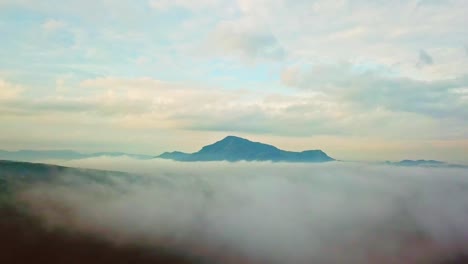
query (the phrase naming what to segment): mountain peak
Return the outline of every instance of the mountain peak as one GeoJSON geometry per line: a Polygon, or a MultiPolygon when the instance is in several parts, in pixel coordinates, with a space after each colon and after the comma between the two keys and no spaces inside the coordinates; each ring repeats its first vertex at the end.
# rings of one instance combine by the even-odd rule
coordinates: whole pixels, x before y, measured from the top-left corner
{"type": "Polygon", "coordinates": [[[301,152],[284,151],[274,146],[258,142],[254,142],[247,139],[230,135],[221,140],[209,145],[203,147],[197,152],[191,154],[183,153],[164,153],[157,157],[182,161],[239,161],[243,160],[248,161],[276,161],[299,162],[321,162],[335,160],[320,150],[308,150],[301,152]]]}
{"type": "Polygon", "coordinates": [[[245,139],[244,138],[232,135],[229,135],[227,136],[223,139],[221,140],[236,139],[240,139],[247,140],[245,139]]]}
{"type": "Polygon", "coordinates": [[[241,137],[230,135],[227,136],[221,140],[217,142],[230,141],[237,141],[252,142],[249,140],[241,137]]]}

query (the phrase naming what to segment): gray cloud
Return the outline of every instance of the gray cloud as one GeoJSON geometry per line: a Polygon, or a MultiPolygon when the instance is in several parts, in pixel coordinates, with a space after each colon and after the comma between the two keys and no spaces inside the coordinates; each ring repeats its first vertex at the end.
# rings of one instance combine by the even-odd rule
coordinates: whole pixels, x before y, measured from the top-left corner
{"type": "Polygon", "coordinates": [[[395,76],[390,72],[378,70],[358,71],[358,67],[348,64],[316,66],[304,70],[299,68],[286,70],[283,74],[282,79],[284,85],[323,92],[340,101],[369,109],[385,108],[391,111],[399,111],[416,113],[438,118],[457,118],[464,121],[468,115],[468,102],[457,93],[457,89],[462,89],[468,85],[468,76],[461,76],[457,78],[441,80],[425,81],[395,76]]]}
{"type": "Polygon", "coordinates": [[[365,82],[362,87],[356,87],[346,96],[361,105],[372,107],[384,107],[391,110],[398,111],[402,111],[418,113],[438,118],[452,117],[464,120],[468,113],[467,108],[468,102],[462,99],[453,91],[466,85],[468,80],[465,76],[457,79],[437,81],[421,81],[404,78],[376,78],[365,82]]]}
{"type": "Polygon", "coordinates": [[[431,139],[443,137],[458,138],[466,136],[463,130],[466,101],[461,88],[467,82],[466,78],[442,81],[426,82],[388,76],[376,71],[364,72],[356,72],[350,64],[316,66],[308,69],[292,68],[284,72],[282,78],[286,85],[303,88],[308,91],[292,95],[270,93],[264,94],[240,90],[197,89],[193,87],[177,87],[151,79],[139,80],[114,79],[110,78],[85,81],[83,87],[88,93],[80,97],[62,96],[35,98],[20,97],[1,104],[0,110],[4,117],[15,117],[32,126],[30,118],[38,122],[45,120],[53,121],[57,125],[69,125],[92,120],[92,124],[101,123],[110,132],[115,133],[113,125],[117,125],[124,129],[137,129],[139,133],[145,133],[155,129],[179,129],[188,131],[237,132],[291,136],[330,135],[334,136],[365,135],[377,135],[384,137],[394,135],[403,128],[412,132],[400,136],[405,137],[425,132],[426,138],[431,139]],[[443,121],[444,128],[439,128],[443,119],[454,119],[458,122],[443,121]]]}
{"type": "Polygon", "coordinates": [[[240,56],[241,58],[249,60],[262,59],[279,60],[284,58],[286,54],[285,51],[276,38],[268,29],[262,28],[256,25],[254,21],[246,20],[235,20],[231,21],[224,21],[219,24],[213,33],[209,46],[213,46],[219,51],[228,55],[240,56]]]}
{"type": "Polygon", "coordinates": [[[276,113],[266,108],[264,109],[256,105],[248,106],[239,111],[233,112],[222,112],[217,114],[213,114],[174,116],[174,119],[185,121],[183,127],[190,130],[235,132],[243,132],[255,134],[269,134],[295,136],[328,135],[345,135],[353,133],[350,129],[345,131],[342,124],[321,106],[314,103],[312,98],[303,103],[294,103],[276,113]]]}
{"type": "Polygon", "coordinates": [[[422,48],[419,52],[419,57],[418,66],[423,67],[421,66],[428,65],[432,65],[434,63],[433,60],[433,59],[429,53],[423,49],[422,48]]]}
{"type": "Polygon", "coordinates": [[[136,172],[146,174],[144,181],[116,183],[115,187],[86,183],[76,186],[49,185],[35,186],[23,193],[22,198],[36,214],[53,226],[81,231],[121,243],[141,243],[155,246],[162,242],[185,252],[202,248],[207,252],[217,252],[216,256],[234,256],[238,259],[248,259],[258,263],[344,263],[418,263],[431,263],[465,248],[468,230],[467,219],[468,199],[465,191],[468,186],[465,169],[407,168],[347,163],[312,164],[262,163],[181,163],[165,161],[137,161],[129,159],[101,159],[81,160],[74,165],[136,172]],[[61,208],[66,208],[67,214],[62,213],[61,208]]]}
{"type": "Polygon", "coordinates": [[[115,116],[136,115],[149,112],[151,106],[149,102],[145,100],[115,100],[103,101],[95,100],[95,98],[44,98],[33,100],[23,99],[22,98],[3,104],[0,108],[0,112],[21,115],[55,114],[72,114],[89,113],[96,114],[100,116],[115,116]]]}

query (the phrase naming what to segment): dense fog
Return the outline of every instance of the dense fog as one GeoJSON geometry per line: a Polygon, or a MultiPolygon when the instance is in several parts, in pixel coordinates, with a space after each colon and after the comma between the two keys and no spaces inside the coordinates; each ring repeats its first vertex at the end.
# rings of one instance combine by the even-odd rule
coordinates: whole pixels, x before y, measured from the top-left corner
{"type": "Polygon", "coordinates": [[[467,253],[468,233],[468,170],[459,168],[438,168],[404,167],[359,163],[333,162],[323,164],[252,162],[201,162],[185,163],[162,160],[136,160],[129,158],[103,158],[63,162],[62,165],[131,172],[142,177],[131,181],[116,177],[112,185],[75,180],[71,185],[60,182],[34,185],[24,189],[18,197],[27,204],[34,214],[42,219],[48,228],[63,228],[100,237],[117,244],[132,244],[158,247],[162,246],[193,256],[207,256],[207,261],[217,263],[436,263],[450,256],[467,253]]]}

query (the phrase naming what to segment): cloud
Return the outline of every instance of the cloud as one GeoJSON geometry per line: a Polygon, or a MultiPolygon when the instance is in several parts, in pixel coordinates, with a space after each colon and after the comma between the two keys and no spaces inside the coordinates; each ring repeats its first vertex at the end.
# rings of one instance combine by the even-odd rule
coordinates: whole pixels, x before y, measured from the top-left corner
{"type": "Polygon", "coordinates": [[[402,111],[422,114],[436,118],[451,117],[464,120],[467,115],[466,107],[468,102],[457,95],[456,90],[468,86],[468,78],[464,76],[451,79],[431,81],[416,80],[395,75],[390,71],[370,68],[365,65],[354,65],[346,63],[327,65],[316,65],[300,68],[286,68],[282,74],[282,81],[284,85],[323,92],[339,101],[346,103],[351,103],[364,108],[377,109],[381,107],[391,111],[402,111]]]}
{"type": "Polygon", "coordinates": [[[52,32],[64,29],[68,25],[63,21],[62,21],[54,19],[50,19],[46,21],[41,25],[43,29],[47,32],[52,32]]]}
{"type": "Polygon", "coordinates": [[[267,29],[260,26],[253,21],[247,19],[233,20],[219,22],[212,35],[208,45],[212,45],[220,52],[224,54],[233,56],[252,61],[258,59],[281,60],[286,56],[285,51],[274,35],[267,29]]]}
{"type": "MultiPolygon", "coordinates": [[[[364,154],[352,141],[369,146],[380,146],[395,158],[397,151],[411,151],[401,146],[396,149],[389,149],[387,142],[392,139],[393,145],[404,144],[400,140],[416,140],[415,145],[426,145],[414,151],[422,155],[431,149],[427,146],[434,146],[431,140],[457,140],[457,146],[443,144],[436,148],[450,159],[461,160],[464,154],[458,150],[464,145],[466,123],[456,115],[464,112],[464,108],[453,103],[444,105],[437,112],[431,112],[434,107],[423,100],[466,100],[462,90],[454,88],[460,86],[454,81],[453,96],[443,99],[443,85],[417,83],[413,84],[409,81],[393,81],[377,78],[372,82],[356,73],[348,72],[349,67],[343,66],[317,69],[323,89],[310,89],[311,80],[303,69],[296,68],[290,82],[305,88],[289,94],[239,89],[222,89],[218,87],[202,87],[158,80],[151,78],[133,78],[103,77],[84,80],[74,86],[70,86],[70,90],[80,89],[79,95],[68,91],[51,96],[17,98],[13,101],[6,102],[0,107],[2,123],[6,126],[0,133],[0,138],[9,138],[9,144],[26,148],[39,144],[46,149],[48,144],[87,151],[102,151],[107,149],[121,151],[131,148],[132,152],[153,154],[178,148],[177,137],[192,138],[196,135],[200,138],[212,138],[204,143],[234,133],[248,137],[262,135],[262,138],[276,136],[287,142],[295,138],[307,141],[312,149],[317,144],[325,150],[333,147],[338,155],[347,152],[345,144],[360,154],[344,154],[345,157],[377,158],[371,153],[380,152],[379,157],[384,158],[384,151],[374,147],[364,154]],[[407,106],[412,97],[403,97],[393,88],[406,93],[422,93],[417,104],[407,106]],[[334,87],[334,74],[341,77],[344,86],[334,87]],[[444,146],[452,146],[454,152],[448,153],[444,146]],[[383,89],[386,84],[386,90],[372,90],[377,85],[383,89]],[[428,95],[417,89],[428,89],[428,95]],[[374,139],[369,141],[361,141],[364,137],[374,139]],[[165,138],[172,133],[174,138],[165,138]],[[62,136],[56,136],[58,130],[62,136]]],[[[183,146],[200,147],[201,143],[188,140],[183,146]]]]}
{"type": "Polygon", "coordinates": [[[435,62],[433,62],[433,58],[430,56],[428,52],[422,49],[419,52],[419,57],[418,66],[422,67],[423,66],[427,65],[431,65],[435,62]]]}
{"type": "Polygon", "coordinates": [[[18,85],[13,84],[1,79],[0,80],[0,101],[10,101],[19,98],[19,97],[23,90],[23,88],[18,85]]]}
{"type": "Polygon", "coordinates": [[[137,78],[131,79],[127,78],[111,77],[99,77],[92,79],[86,79],[80,82],[80,86],[86,88],[95,88],[117,90],[123,90],[127,91],[136,90],[134,91],[143,90],[151,90],[155,91],[161,88],[166,88],[171,84],[166,82],[147,77],[137,78]]]}
{"type": "Polygon", "coordinates": [[[158,160],[138,161],[126,158],[97,158],[67,164],[143,173],[144,177],[132,182],[117,180],[110,186],[75,180],[75,185],[59,184],[32,185],[20,195],[35,215],[46,221],[51,229],[56,227],[99,237],[125,246],[138,244],[155,247],[161,243],[188,255],[198,254],[216,262],[224,262],[229,257],[261,263],[342,263],[344,259],[349,263],[433,263],[453,254],[466,253],[467,214],[468,202],[464,191],[468,185],[465,169],[406,168],[353,163],[297,164],[263,162],[259,163],[182,163],[158,160]]]}
{"type": "MultiPolygon", "coordinates": [[[[414,51],[423,46],[431,51],[431,55],[441,49],[457,47],[462,40],[456,31],[466,31],[461,25],[467,22],[461,10],[466,9],[466,1],[443,1],[436,5],[419,5],[414,1],[403,1],[393,4],[369,1],[339,1],[335,2],[325,1],[294,1],[272,0],[269,1],[238,1],[243,15],[252,19],[258,24],[268,25],[287,53],[287,61],[294,63],[300,62],[319,63],[337,63],[342,60],[359,62],[364,61],[391,67],[407,77],[420,77],[426,79],[434,78],[434,73],[426,69],[416,67],[414,59],[414,51]],[[395,21],[394,13],[404,17],[406,22],[399,22],[395,21]]],[[[460,68],[454,65],[459,58],[454,54],[450,59],[444,62],[447,66],[452,65],[450,73],[460,68]]],[[[452,75],[445,71],[436,75],[444,78],[452,75]]],[[[439,64],[439,56],[437,56],[437,64],[439,64]]],[[[462,74],[467,74],[464,69],[462,74]]]]}
{"type": "Polygon", "coordinates": [[[203,0],[199,1],[181,0],[149,0],[148,3],[150,7],[157,10],[164,11],[174,7],[176,7],[188,9],[194,11],[194,10],[210,8],[217,7],[215,6],[219,5],[219,1],[215,0],[203,0]]]}

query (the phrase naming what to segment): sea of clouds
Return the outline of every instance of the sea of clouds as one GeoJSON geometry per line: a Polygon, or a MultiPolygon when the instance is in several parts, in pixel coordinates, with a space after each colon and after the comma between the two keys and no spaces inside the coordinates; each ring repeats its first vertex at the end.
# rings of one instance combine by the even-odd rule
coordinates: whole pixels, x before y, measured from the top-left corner
{"type": "Polygon", "coordinates": [[[468,253],[468,170],[460,168],[437,168],[405,167],[360,163],[332,162],[319,164],[254,162],[201,162],[185,163],[157,159],[143,161],[124,157],[116,158],[103,157],[56,163],[67,166],[122,171],[143,176],[138,180],[129,181],[117,177],[112,185],[91,182],[69,185],[50,183],[31,186],[22,192],[21,199],[51,228],[60,227],[101,237],[119,244],[138,244],[157,247],[164,246],[187,254],[207,256],[207,261],[217,263],[436,263],[451,255],[468,253]]]}

